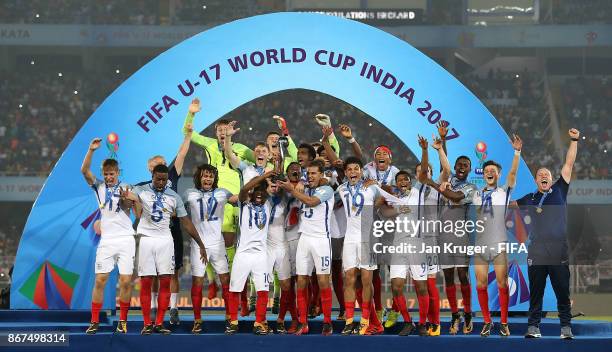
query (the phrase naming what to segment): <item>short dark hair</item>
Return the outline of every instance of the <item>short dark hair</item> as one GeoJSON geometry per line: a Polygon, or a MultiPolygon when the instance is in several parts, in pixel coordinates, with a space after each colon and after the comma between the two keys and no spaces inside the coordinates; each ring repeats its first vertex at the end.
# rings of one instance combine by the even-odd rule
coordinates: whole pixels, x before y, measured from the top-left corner
{"type": "Polygon", "coordinates": [[[502,169],[502,166],[498,163],[497,162],[492,160],[487,160],[483,165],[482,169],[484,170],[487,166],[491,166],[492,165],[496,167],[497,167],[499,173],[502,169]]]}
{"type": "MultiPolygon", "coordinates": [[[[325,151],[325,147],[322,145],[320,146],[316,149],[316,151],[317,155],[321,155],[322,152],[325,151]]],[[[334,146],[331,146],[331,149],[335,152],[336,152],[336,148],[335,150],[334,146]]]]}
{"type": "Polygon", "coordinates": [[[460,155],[462,156],[457,157],[455,161],[455,166],[459,160],[463,159],[467,160],[470,164],[471,167],[471,160],[468,156],[464,155],[460,155]]]}
{"type": "Polygon", "coordinates": [[[269,131],[266,135],[266,140],[269,136],[274,135],[278,135],[280,138],[280,133],[276,131],[269,131]]]}
{"type": "Polygon", "coordinates": [[[323,173],[324,171],[324,165],[323,161],[316,159],[318,160],[314,160],[307,166],[310,167],[317,167],[319,171],[319,172],[323,173]]]}
{"type": "Polygon", "coordinates": [[[229,125],[230,123],[230,121],[226,119],[218,119],[220,120],[216,121],[215,126],[214,124],[215,130],[218,126],[225,125],[229,125]]]}
{"type": "Polygon", "coordinates": [[[360,168],[363,168],[363,162],[358,158],[354,156],[350,156],[346,158],[344,162],[344,170],[346,170],[348,165],[351,164],[355,164],[359,165],[360,168]]]}
{"type": "MultiPolygon", "coordinates": [[[[420,162],[416,164],[415,167],[414,172],[415,170],[415,174],[417,174],[417,169],[422,163],[420,162]]],[[[430,163],[428,163],[428,168],[433,174],[433,169],[430,163]]]]}
{"type": "Polygon", "coordinates": [[[411,181],[412,178],[409,172],[405,170],[400,170],[395,176],[395,181],[397,182],[398,177],[401,175],[405,175],[407,176],[409,181],[411,181]]]}
{"type": "Polygon", "coordinates": [[[314,160],[316,158],[317,154],[317,153],[314,147],[311,145],[307,143],[303,143],[298,146],[298,149],[307,149],[309,154],[310,160],[314,160]]]}
{"type": "Polygon", "coordinates": [[[293,165],[295,164],[296,165],[301,168],[301,166],[298,162],[294,161],[293,161],[287,165],[286,169],[288,169],[293,165]]]}
{"type": "Polygon", "coordinates": [[[263,142],[257,142],[255,145],[255,147],[261,146],[266,148],[267,150],[268,148],[268,146],[263,142]]]}
{"type": "Polygon", "coordinates": [[[152,171],[152,175],[154,175],[156,173],[169,173],[169,169],[166,165],[160,164],[159,164],[155,166],[152,171]]]}
{"type": "Polygon", "coordinates": [[[108,158],[110,159],[105,159],[102,164],[102,169],[114,169],[118,171],[119,169],[119,164],[117,160],[116,159],[112,159],[108,158]]]}
{"type": "Polygon", "coordinates": [[[316,147],[316,151],[317,155],[321,155],[321,153],[325,151],[325,147],[321,145],[321,147],[320,145],[317,149],[316,147]]]}
{"type": "Polygon", "coordinates": [[[259,183],[253,188],[253,192],[260,191],[266,194],[267,196],[267,189],[268,185],[266,181],[265,180],[259,183]]]}
{"type": "Polygon", "coordinates": [[[202,189],[201,180],[201,175],[203,171],[208,171],[214,174],[214,179],[212,187],[214,189],[218,188],[218,171],[216,167],[212,165],[208,164],[202,164],[198,166],[197,167],[193,175],[193,181],[194,185],[198,190],[202,189]]]}

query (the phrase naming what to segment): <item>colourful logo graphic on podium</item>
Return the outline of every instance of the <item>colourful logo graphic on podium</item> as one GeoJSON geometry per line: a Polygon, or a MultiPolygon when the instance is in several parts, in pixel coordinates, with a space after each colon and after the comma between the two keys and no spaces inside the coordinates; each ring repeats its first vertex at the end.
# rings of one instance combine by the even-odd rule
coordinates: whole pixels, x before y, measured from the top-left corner
{"type": "Polygon", "coordinates": [[[29,277],[19,291],[22,294],[35,304],[42,309],[70,309],[74,288],[79,278],[78,274],[66,270],[47,261],[29,277]]]}
{"type": "MultiPolygon", "coordinates": [[[[509,262],[508,279],[509,307],[510,307],[529,301],[529,289],[521,269],[516,260],[509,262]]],[[[496,276],[493,268],[488,275],[488,288],[489,306],[492,311],[500,311],[499,296],[499,291],[497,285],[496,276]]]]}

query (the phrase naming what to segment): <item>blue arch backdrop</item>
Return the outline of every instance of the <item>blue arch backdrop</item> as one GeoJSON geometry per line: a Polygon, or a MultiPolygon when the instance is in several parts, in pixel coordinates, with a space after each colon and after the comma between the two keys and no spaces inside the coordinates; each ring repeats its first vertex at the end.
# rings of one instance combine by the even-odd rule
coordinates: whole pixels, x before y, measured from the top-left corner
{"type": "MultiPolygon", "coordinates": [[[[150,155],[161,154],[171,160],[182,140],[182,123],[190,101],[195,97],[201,98],[203,110],[196,119],[194,129],[201,130],[236,107],[266,94],[287,89],[304,88],[328,94],[348,102],[381,122],[398,136],[416,155],[420,155],[416,134],[431,136],[436,130],[434,123],[441,119],[448,121],[450,130],[448,146],[451,163],[460,153],[474,157],[476,142],[486,142],[488,158],[497,160],[508,170],[513,154],[507,134],[480,101],[450,74],[432,60],[405,42],[381,30],[356,22],[323,15],[298,13],[278,13],[247,18],[213,28],[188,39],[165,52],[135,73],[108,97],[86,122],[63,153],[34,204],[23,233],[16,260],[11,297],[11,309],[89,309],[94,276],[93,268],[97,238],[93,232],[92,223],[96,216],[97,202],[80,174],[79,169],[88,144],[92,138],[115,132],[119,137],[118,157],[121,163],[123,181],[133,183],[150,178],[145,163],[150,155]]],[[[522,195],[534,189],[535,185],[526,165],[521,161],[515,195],[522,195]]],[[[107,289],[105,308],[114,307],[114,287],[107,289]]],[[[99,150],[94,156],[93,165],[98,165],[110,153],[99,150]]],[[[527,310],[525,300],[518,300],[512,309],[527,310]]],[[[555,308],[548,298],[545,309],[555,308]]],[[[474,168],[479,163],[473,158],[474,168]]]]}

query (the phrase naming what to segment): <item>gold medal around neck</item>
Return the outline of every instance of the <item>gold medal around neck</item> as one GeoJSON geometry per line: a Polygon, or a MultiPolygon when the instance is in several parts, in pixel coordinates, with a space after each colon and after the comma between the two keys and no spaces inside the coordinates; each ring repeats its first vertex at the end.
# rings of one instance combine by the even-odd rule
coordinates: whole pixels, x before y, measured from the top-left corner
{"type": "Polygon", "coordinates": [[[259,224],[258,227],[261,231],[265,226],[265,224],[259,224]]]}
{"type": "Polygon", "coordinates": [[[537,207],[536,210],[537,213],[539,214],[543,212],[543,209],[541,207],[537,207]]]}
{"type": "Polygon", "coordinates": [[[351,209],[352,209],[353,212],[356,212],[357,211],[357,207],[353,205],[351,209]]]}
{"type": "Polygon", "coordinates": [[[100,203],[99,206],[100,209],[102,209],[106,206],[105,205],[104,203],[100,203]]]}

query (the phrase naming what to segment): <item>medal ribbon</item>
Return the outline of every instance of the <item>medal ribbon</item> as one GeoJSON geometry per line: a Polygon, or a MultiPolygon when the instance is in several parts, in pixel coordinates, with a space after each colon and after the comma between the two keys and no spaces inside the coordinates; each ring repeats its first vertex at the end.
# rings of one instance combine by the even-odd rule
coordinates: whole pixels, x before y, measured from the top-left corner
{"type": "Polygon", "coordinates": [[[161,208],[161,210],[165,210],[163,204],[162,199],[165,192],[168,187],[169,186],[163,187],[165,188],[161,191],[158,191],[154,188],[153,187],[151,183],[150,186],[150,187],[153,192],[154,192],[155,198],[155,202],[153,202],[161,208]]]}
{"type": "MultiPolygon", "coordinates": [[[[542,209],[542,206],[547,196],[551,193],[552,193],[552,189],[550,189],[550,190],[544,193],[543,194],[538,204],[537,209],[542,209]]],[[[535,192],[534,193],[535,195],[535,192]]]]}
{"type": "Polygon", "coordinates": [[[376,173],[377,181],[381,183],[382,185],[386,185],[387,183],[387,181],[386,180],[391,170],[391,169],[390,165],[387,170],[384,173],[382,179],[380,178],[380,174],[378,170],[376,168],[376,173]]]}
{"type": "Polygon", "coordinates": [[[363,181],[364,180],[360,180],[354,187],[355,193],[353,193],[353,186],[350,185],[350,183],[347,183],[347,187],[348,191],[351,196],[352,204],[353,207],[357,207],[357,205],[356,198],[359,193],[359,189],[362,187],[363,181]]]}
{"type": "Polygon", "coordinates": [[[255,224],[258,228],[262,229],[265,225],[266,224],[267,216],[263,205],[258,206],[253,204],[249,204],[249,228],[252,228],[253,222],[253,209],[255,212],[255,224]]]}
{"type": "Polygon", "coordinates": [[[117,182],[117,184],[111,188],[110,189],[108,185],[105,185],[105,198],[104,203],[101,208],[105,208],[108,203],[112,202],[112,198],[115,193],[119,187],[120,183],[121,182],[117,182]]]}
{"type": "Polygon", "coordinates": [[[484,210],[488,212],[490,208],[490,210],[491,216],[494,217],[494,211],[492,205],[492,195],[494,191],[495,190],[490,190],[484,187],[483,192],[482,203],[480,207],[481,212],[484,210]]]}

